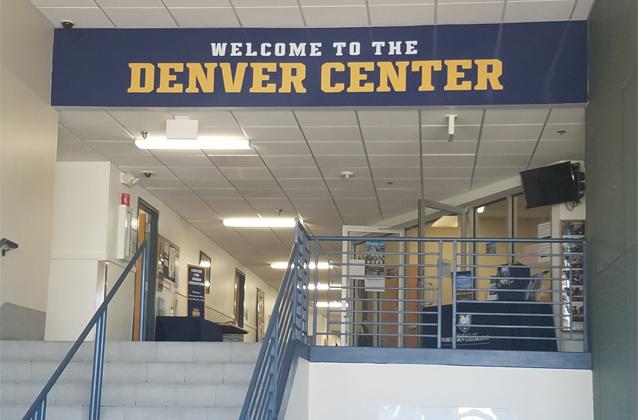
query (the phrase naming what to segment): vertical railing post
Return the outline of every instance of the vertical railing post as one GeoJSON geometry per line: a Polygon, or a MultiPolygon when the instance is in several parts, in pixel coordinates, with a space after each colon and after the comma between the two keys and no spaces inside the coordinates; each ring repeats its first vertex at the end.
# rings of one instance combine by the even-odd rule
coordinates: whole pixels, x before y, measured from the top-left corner
{"type": "Polygon", "coordinates": [[[146,313],[148,280],[148,242],[144,241],[142,245],[144,248],[142,252],[141,278],[140,293],[140,305],[139,328],[139,341],[144,341],[146,337],[145,330],[146,313]]]}
{"type": "Polygon", "coordinates": [[[96,324],[95,338],[93,360],[93,365],[90,402],[89,415],[89,420],[99,420],[100,416],[101,401],[102,381],[104,361],[105,340],[106,328],[106,321],[107,313],[105,309],[96,324]]]}
{"type": "Polygon", "coordinates": [[[276,312],[271,320],[273,323],[273,328],[272,345],[270,355],[270,370],[269,374],[270,378],[269,385],[269,390],[270,398],[268,398],[268,408],[267,410],[269,414],[267,420],[277,420],[277,401],[279,385],[278,384],[279,376],[278,371],[279,369],[278,364],[279,342],[279,313],[276,312]]]}
{"type": "MultiPolygon", "coordinates": [[[[437,289],[438,287],[437,296],[437,348],[442,348],[442,306],[443,302],[442,298],[443,290],[443,265],[442,261],[443,255],[443,245],[442,241],[439,241],[438,253],[437,276],[437,289]]],[[[425,271],[422,272],[425,274],[425,271]]]]}
{"type": "Polygon", "coordinates": [[[456,350],[456,338],[457,310],[456,273],[456,265],[457,249],[458,243],[455,239],[453,242],[453,248],[451,266],[452,271],[451,275],[452,285],[451,284],[452,292],[452,348],[456,350]]]}
{"type": "MultiPolygon", "coordinates": [[[[316,346],[317,344],[317,333],[318,329],[317,325],[318,319],[318,309],[317,305],[318,299],[319,275],[318,265],[319,263],[319,242],[316,238],[314,241],[314,262],[315,266],[313,279],[314,287],[313,293],[314,297],[313,302],[313,345],[316,346]]],[[[329,293],[329,282],[328,280],[328,295],[329,293]]],[[[328,330],[326,327],[326,334],[328,330]]]]}

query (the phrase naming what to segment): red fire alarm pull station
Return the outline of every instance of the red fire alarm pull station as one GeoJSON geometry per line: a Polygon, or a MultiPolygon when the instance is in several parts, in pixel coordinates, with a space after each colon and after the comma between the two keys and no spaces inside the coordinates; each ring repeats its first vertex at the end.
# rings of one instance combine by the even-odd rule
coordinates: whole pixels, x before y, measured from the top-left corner
{"type": "Polygon", "coordinates": [[[121,205],[125,205],[128,207],[130,207],[130,202],[131,196],[130,198],[130,193],[121,193],[121,205]]]}

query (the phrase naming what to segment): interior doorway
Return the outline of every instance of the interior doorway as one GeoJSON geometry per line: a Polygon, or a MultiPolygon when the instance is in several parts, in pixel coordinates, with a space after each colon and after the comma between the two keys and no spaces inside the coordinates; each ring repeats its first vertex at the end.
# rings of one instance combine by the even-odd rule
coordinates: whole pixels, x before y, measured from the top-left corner
{"type": "Polygon", "coordinates": [[[158,227],[159,211],[140,198],[138,202],[137,227],[138,231],[137,236],[137,244],[138,248],[146,240],[148,244],[146,264],[146,271],[148,274],[146,286],[145,290],[142,289],[143,258],[139,259],[136,265],[132,335],[132,341],[150,341],[154,340],[155,332],[155,304],[157,277],[157,259],[158,227]],[[143,313],[144,325],[140,332],[140,318],[143,313]],[[142,292],[144,296],[142,300],[142,292]]]}
{"type": "Polygon", "coordinates": [[[366,226],[343,226],[343,237],[370,237],[370,240],[344,241],[342,252],[342,301],[351,306],[349,311],[341,311],[341,346],[374,347],[404,347],[404,317],[402,305],[405,298],[403,289],[405,284],[404,242],[382,241],[382,237],[404,237],[404,229],[395,229],[366,226]],[[354,272],[361,271],[361,278],[354,272]]]}
{"type": "Polygon", "coordinates": [[[236,268],[235,272],[234,309],[235,322],[237,326],[241,328],[245,327],[244,326],[245,298],[245,284],[246,278],[244,273],[236,268]]]}

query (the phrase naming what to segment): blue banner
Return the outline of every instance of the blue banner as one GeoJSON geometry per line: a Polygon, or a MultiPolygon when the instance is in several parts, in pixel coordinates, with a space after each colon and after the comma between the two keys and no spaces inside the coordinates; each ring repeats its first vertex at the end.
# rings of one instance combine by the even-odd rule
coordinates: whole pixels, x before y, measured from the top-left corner
{"type": "Polygon", "coordinates": [[[501,24],[356,28],[270,29],[221,28],[205,29],[56,29],[54,41],[52,101],[53,106],[168,107],[251,107],[505,105],[587,103],[587,23],[579,21],[501,24]]]}

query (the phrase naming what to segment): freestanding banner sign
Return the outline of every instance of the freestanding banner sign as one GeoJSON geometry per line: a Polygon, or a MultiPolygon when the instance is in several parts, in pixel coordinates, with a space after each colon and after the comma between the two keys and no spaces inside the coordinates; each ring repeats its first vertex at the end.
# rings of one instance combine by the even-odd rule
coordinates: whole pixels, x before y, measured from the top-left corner
{"type": "Polygon", "coordinates": [[[205,268],[188,264],[187,270],[188,286],[188,316],[193,317],[205,317],[205,268]]]}
{"type": "Polygon", "coordinates": [[[171,107],[428,106],[465,105],[573,104],[587,103],[587,23],[583,21],[498,24],[418,26],[403,27],[250,29],[246,28],[180,29],[56,29],[54,43],[52,99],[53,106],[171,107]]]}

